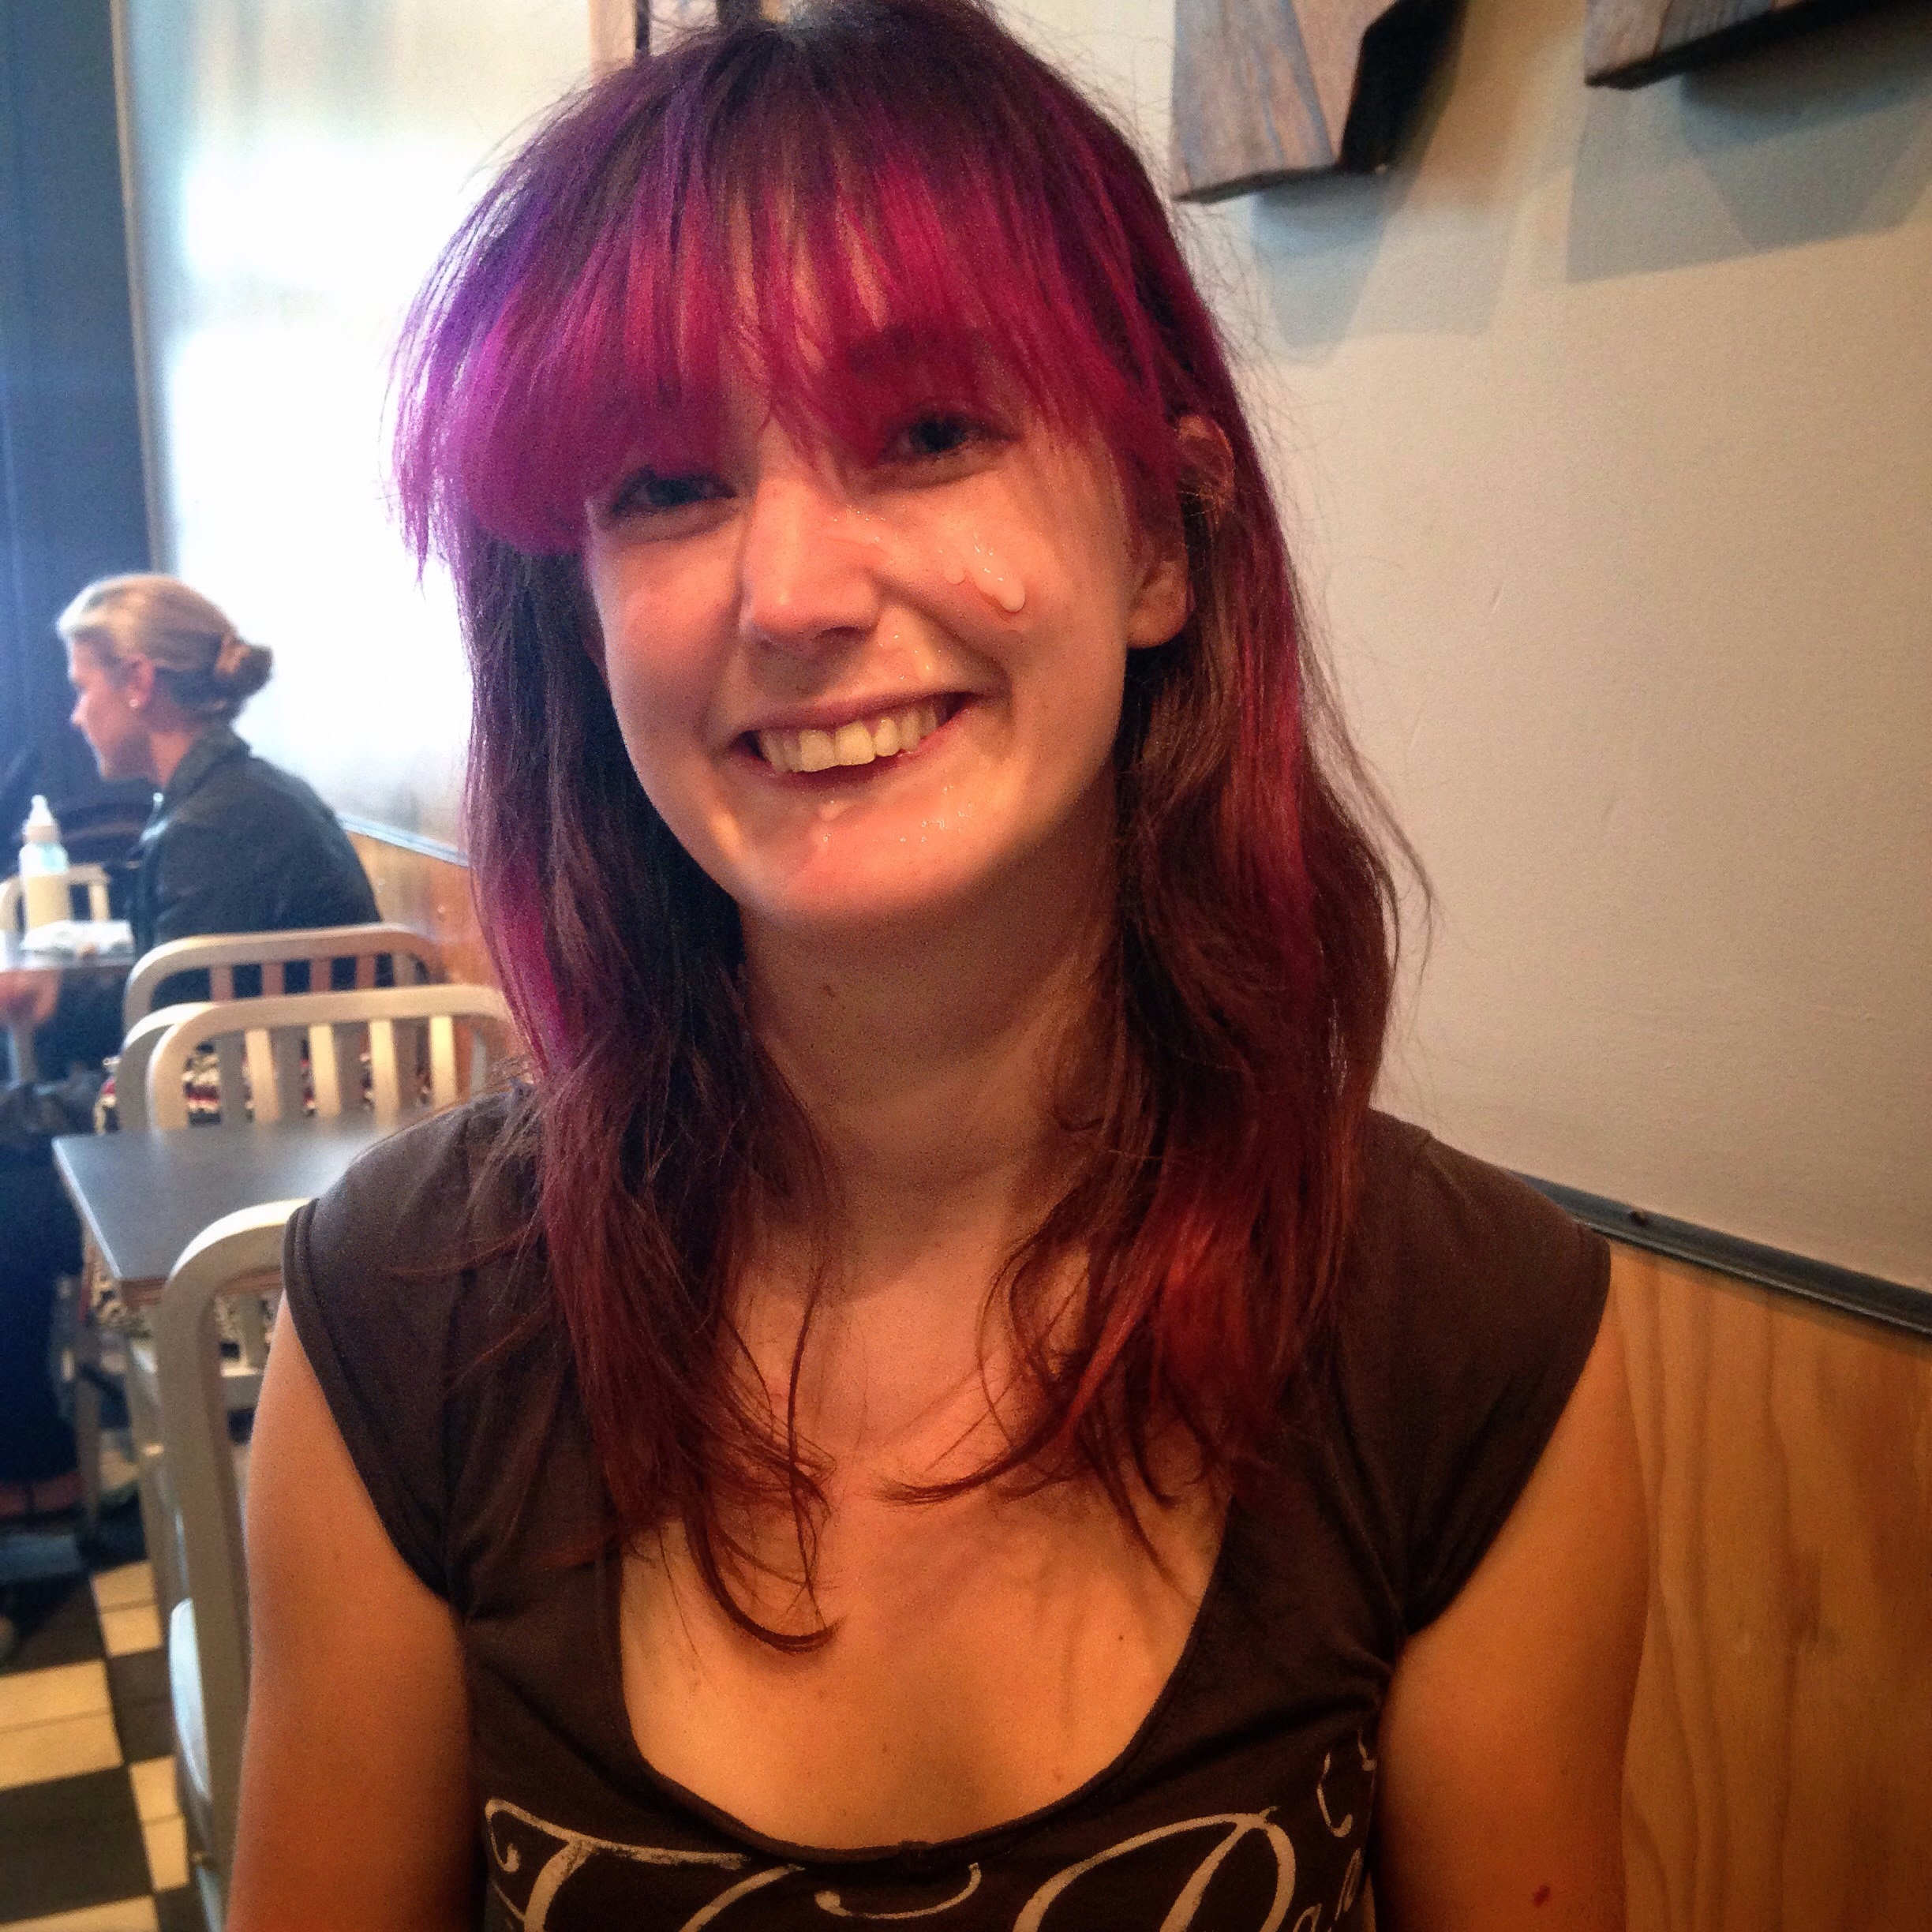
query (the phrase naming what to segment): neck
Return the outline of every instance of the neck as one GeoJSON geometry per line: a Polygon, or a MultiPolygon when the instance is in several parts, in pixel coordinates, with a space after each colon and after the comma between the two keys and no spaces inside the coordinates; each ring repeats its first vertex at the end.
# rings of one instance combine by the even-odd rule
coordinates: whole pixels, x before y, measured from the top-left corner
{"type": "Polygon", "coordinates": [[[165,789],[186,754],[208,728],[205,724],[185,725],[157,725],[152,728],[149,736],[151,772],[159,788],[165,789]]]}
{"type": "Polygon", "coordinates": [[[977,906],[856,934],[799,936],[745,927],[752,1015],[760,1039],[804,1109],[828,1163],[835,1193],[837,1279],[852,1293],[919,1271],[919,1258],[942,1254],[985,1285],[1012,1246],[1032,1226],[1065,1162],[1065,1129],[1055,1119],[1061,1073],[1092,1017],[1095,979],[1110,938],[1111,870],[1102,844],[1072,886],[1064,862],[1042,860],[1036,877],[1006,881],[977,906]]]}

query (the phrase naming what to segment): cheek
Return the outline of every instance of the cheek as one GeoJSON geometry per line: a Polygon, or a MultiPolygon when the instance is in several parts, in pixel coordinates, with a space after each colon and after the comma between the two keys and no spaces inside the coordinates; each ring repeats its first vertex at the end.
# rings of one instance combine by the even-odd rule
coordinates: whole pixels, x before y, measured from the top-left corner
{"type": "Polygon", "coordinates": [[[606,657],[606,682],[617,723],[639,779],[661,808],[665,802],[657,796],[661,785],[677,768],[681,758],[699,746],[703,713],[702,701],[676,675],[677,667],[659,654],[614,646],[606,657]]]}
{"type": "Polygon", "coordinates": [[[601,634],[599,664],[621,730],[635,758],[659,756],[669,743],[701,727],[716,686],[719,663],[716,627],[682,606],[678,598],[654,586],[623,582],[616,572],[593,573],[590,581],[601,634]]]}

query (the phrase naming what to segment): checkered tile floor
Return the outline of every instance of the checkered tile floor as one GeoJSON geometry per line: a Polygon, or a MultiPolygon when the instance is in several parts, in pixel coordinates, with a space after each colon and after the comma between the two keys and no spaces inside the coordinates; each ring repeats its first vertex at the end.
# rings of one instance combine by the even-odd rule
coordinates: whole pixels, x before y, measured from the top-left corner
{"type": "Polygon", "coordinates": [[[148,1563],[124,1559],[138,1551],[138,1525],[110,1522],[110,1544],[118,1533],[123,1546],[90,1567],[67,1537],[0,1531],[0,1604],[12,1627],[13,1648],[0,1663],[0,1932],[204,1932],[175,1790],[165,1654],[148,1563]]]}

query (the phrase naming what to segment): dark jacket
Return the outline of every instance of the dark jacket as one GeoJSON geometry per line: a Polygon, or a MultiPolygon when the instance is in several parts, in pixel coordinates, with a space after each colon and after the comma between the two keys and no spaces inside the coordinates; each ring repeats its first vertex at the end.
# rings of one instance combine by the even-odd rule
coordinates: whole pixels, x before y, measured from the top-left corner
{"type": "MultiPolygon", "coordinates": [[[[245,742],[226,725],[217,725],[197,739],[170,777],[139,839],[130,918],[137,957],[167,941],[206,934],[280,930],[369,922],[380,917],[373,893],[352,846],[329,808],[304,781],[253,754],[245,742]]],[[[75,975],[63,985],[58,1010],[36,1042],[38,1062],[51,1076],[78,1063],[92,1064],[118,1050],[122,978],[75,975]]],[[[155,1005],[207,998],[207,975],[176,975],[157,990],[155,1005]]]]}
{"type": "Polygon", "coordinates": [[[246,743],[226,726],[217,726],[197,740],[174,771],[140,839],[131,918],[137,956],[170,940],[211,933],[282,930],[374,921],[379,917],[373,894],[352,846],[331,812],[305,781],[252,754],[246,743]]]}

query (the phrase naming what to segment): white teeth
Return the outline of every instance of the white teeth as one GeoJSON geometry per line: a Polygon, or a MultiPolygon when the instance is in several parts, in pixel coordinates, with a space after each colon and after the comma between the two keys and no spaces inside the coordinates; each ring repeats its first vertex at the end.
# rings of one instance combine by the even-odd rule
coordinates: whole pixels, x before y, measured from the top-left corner
{"type": "Polygon", "coordinates": [[[798,731],[762,730],[754,734],[758,751],[766,762],[777,771],[814,773],[837,767],[855,767],[915,750],[924,738],[939,728],[939,706],[934,701],[867,719],[854,721],[831,731],[811,728],[798,731]]]}
{"type": "Polygon", "coordinates": [[[876,757],[871,733],[866,725],[855,722],[840,727],[833,736],[833,747],[837,763],[842,766],[856,766],[871,763],[876,757]]]}

